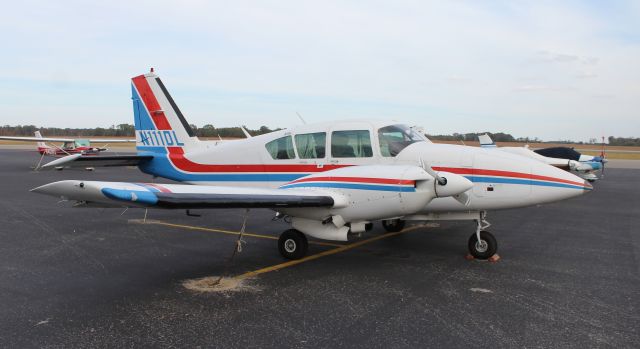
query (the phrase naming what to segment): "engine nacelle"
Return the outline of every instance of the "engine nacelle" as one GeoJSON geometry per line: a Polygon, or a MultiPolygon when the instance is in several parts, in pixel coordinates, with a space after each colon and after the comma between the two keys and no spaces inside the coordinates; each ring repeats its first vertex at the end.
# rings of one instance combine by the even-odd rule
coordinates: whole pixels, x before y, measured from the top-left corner
{"type": "Polygon", "coordinates": [[[344,225],[348,223],[357,223],[403,216],[415,213],[423,209],[433,198],[459,194],[471,188],[472,183],[461,175],[446,173],[448,184],[443,186],[435,182],[435,178],[419,166],[373,165],[347,167],[310,175],[286,184],[281,188],[303,188],[316,190],[321,194],[328,194],[337,199],[334,207],[309,209],[299,208],[288,208],[280,211],[293,217],[293,226],[304,233],[321,239],[346,240],[348,230],[344,225]]]}

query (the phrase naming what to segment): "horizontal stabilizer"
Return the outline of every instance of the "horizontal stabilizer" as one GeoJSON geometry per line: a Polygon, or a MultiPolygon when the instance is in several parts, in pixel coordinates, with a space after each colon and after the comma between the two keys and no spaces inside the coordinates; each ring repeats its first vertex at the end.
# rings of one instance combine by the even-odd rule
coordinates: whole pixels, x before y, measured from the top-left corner
{"type": "Polygon", "coordinates": [[[495,147],[496,147],[496,144],[495,143],[488,134],[483,134],[485,135],[479,135],[480,146],[484,148],[495,147]]]}
{"type": "Polygon", "coordinates": [[[61,167],[77,168],[96,167],[108,167],[131,166],[136,166],[143,161],[148,161],[152,159],[153,155],[128,155],[106,156],[86,156],[78,154],[72,154],[52,161],[42,166],[43,169],[61,167]]]}

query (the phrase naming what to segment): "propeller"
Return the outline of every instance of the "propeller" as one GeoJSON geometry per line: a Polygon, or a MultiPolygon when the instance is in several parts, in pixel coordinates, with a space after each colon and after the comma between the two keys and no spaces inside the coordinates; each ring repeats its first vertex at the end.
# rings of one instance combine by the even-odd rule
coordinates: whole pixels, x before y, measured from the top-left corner
{"type": "Polygon", "coordinates": [[[605,163],[607,162],[606,158],[605,145],[605,138],[606,137],[602,136],[602,147],[601,154],[600,154],[602,166],[601,177],[604,178],[605,170],[605,163]]]}
{"type": "MultiPolygon", "coordinates": [[[[433,177],[439,186],[446,186],[448,182],[446,177],[442,176],[431,167],[425,164],[422,158],[419,158],[419,163],[420,167],[424,169],[427,173],[433,177]]],[[[456,200],[462,204],[468,206],[471,197],[467,194],[468,190],[467,190],[451,196],[456,200]]],[[[459,175],[458,175],[452,173],[449,175],[454,176],[453,184],[458,181],[455,176],[459,176],[459,175]]],[[[467,182],[469,186],[468,189],[472,185],[466,178],[460,176],[464,180],[463,181],[467,182]]],[[[436,191],[437,194],[437,188],[436,191]]]]}

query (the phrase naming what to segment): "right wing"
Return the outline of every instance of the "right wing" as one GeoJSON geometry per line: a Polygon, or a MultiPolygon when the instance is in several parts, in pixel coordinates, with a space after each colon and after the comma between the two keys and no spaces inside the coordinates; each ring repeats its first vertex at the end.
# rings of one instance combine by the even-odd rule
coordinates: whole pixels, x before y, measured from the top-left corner
{"type": "Polygon", "coordinates": [[[164,184],[65,180],[44,185],[30,190],[34,192],[77,201],[77,206],[106,207],[153,207],[173,209],[218,208],[271,208],[294,207],[337,207],[336,203],[344,204],[345,200],[338,194],[321,192],[311,189],[278,189],[189,185],[179,184],[164,184]]]}

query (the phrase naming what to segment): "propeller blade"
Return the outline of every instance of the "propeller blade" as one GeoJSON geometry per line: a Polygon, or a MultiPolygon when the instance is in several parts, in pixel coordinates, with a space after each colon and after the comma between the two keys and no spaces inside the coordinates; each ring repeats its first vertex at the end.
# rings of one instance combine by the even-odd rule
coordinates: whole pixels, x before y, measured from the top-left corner
{"type": "Polygon", "coordinates": [[[432,167],[425,164],[422,158],[420,158],[419,161],[419,165],[430,175],[435,178],[436,181],[441,185],[445,185],[448,183],[447,182],[446,178],[440,176],[437,172],[432,169],[432,167]]]}
{"type": "Polygon", "coordinates": [[[454,196],[453,196],[457,201],[461,203],[465,206],[468,206],[470,201],[470,197],[467,191],[454,196]]]}

